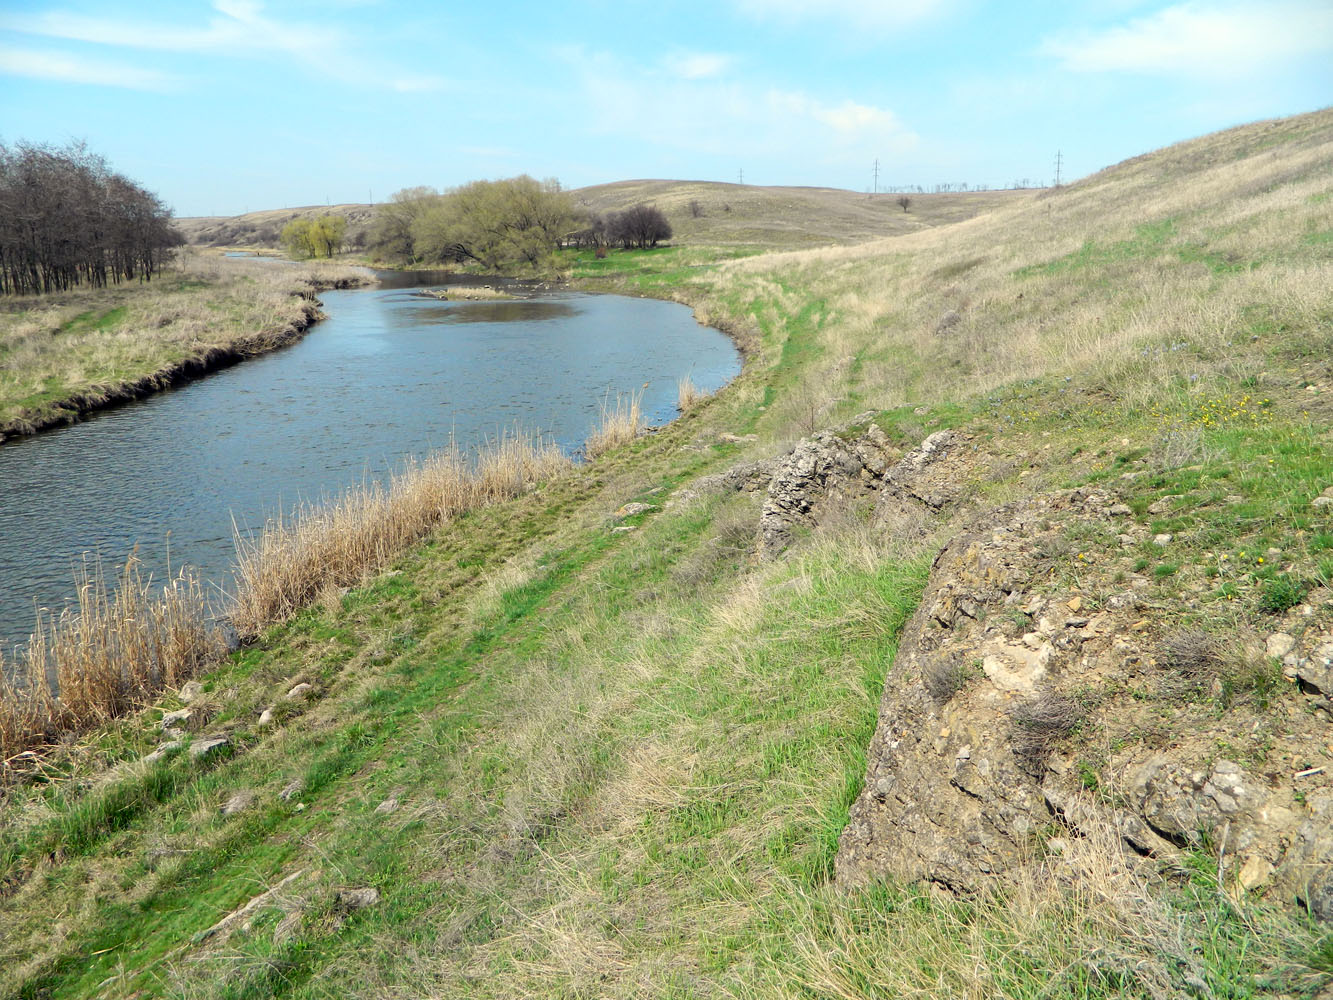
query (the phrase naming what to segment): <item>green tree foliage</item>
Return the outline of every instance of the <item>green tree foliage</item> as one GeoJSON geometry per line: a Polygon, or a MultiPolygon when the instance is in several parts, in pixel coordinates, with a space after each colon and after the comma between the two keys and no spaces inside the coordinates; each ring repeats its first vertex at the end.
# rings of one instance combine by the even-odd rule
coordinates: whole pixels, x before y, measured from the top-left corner
{"type": "Polygon", "coordinates": [[[412,233],[414,224],[425,211],[441,199],[440,193],[434,188],[419,186],[404,189],[394,193],[388,201],[378,206],[369,233],[369,246],[372,253],[382,259],[413,264],[419,259],[412,233]]]}
{"type": "Polygon", "coordinates": [[[444,263],[475,262],[492,271],[516,265],[537,266],[547,261],[563,239],[580,224],[571,200],[554,178],[543,181],[524,175],[504,180],[473,182],[438,196],[426,188],[407,189],[394,195],[390,202],[380,208],[375,225],[372,246],[378,253],[410,261],[444,263]]]}
{"type": "Polygon", "coordinates": [[[314,219],[294,219],[285,226],[281,235],[282,242],[293,256],[299,258],[331,258],[342,249],[347,225],[345,217],[330,214],[314,219]]]}

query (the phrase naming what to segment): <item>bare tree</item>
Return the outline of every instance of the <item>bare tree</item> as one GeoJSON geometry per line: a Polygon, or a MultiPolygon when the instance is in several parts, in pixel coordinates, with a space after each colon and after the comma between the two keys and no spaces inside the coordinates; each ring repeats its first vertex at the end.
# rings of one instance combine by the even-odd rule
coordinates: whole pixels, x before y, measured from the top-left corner
{"type": "Polygon", "coordinates": [[[688,203],[688,207],[693,218],[701,218],[704,214],[704,209],[702,203],[697,199],[693,199],[688,203]]]}
{"type": "Polygon", "coordinates": [[[20,142],[11,149],[0,144],[0,294],[31,294],[65,290],[85,283],[97,287],[136,278],[147,282],[162,266],[172,250],[184,240],[171,224],[171,213],[157,197],[121,175],[111,171],[103,158],[89,152],[83,143],[72,143],[64,148],[20,142]]]}
{"type": "Polygon", "coordinates": [[[669,239],[673,234],[672,229],[663,212],[655,206],[640,204],[608,217],[608,234],[611,241],[621,243],[625,249],[656,247],[661,240],[669,239]]]}
{"type": "Polygon", "coordinates": [[[911,198],[905,195],[901,195],[896,199],[896,203],[902,208],[905,213],[908,211],[911,203],[911,198]]]}

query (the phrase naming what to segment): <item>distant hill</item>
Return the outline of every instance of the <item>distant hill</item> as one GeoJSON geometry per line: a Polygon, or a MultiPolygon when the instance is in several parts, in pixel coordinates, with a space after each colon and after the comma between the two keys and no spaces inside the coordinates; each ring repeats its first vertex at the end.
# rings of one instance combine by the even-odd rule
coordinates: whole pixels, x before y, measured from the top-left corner
{"type": "Polygon", "coordinates": [[[907,212],[897,204],[898,194],[871,195],[840,189],[812,187],[769,187],[698,181],[634,180],[575,189],[570,192],[578,206],[596,212],[623,209],[642,202],[654,204],[666,214],[675,232],[673,242],[712,245],[760,245],[794,249],[821,245],[855,243],[965,220],[1032,192],[1016,191],[911,195],[907,212]],[[701,214],[695,215],[690,203],[697,202],[701,214]]]}
{"type": "Polygon", "coordinates": [[[374,214],[374,206],[366,204],[342,204],[333,206],[314,206],[258,211],[230,217],[188,217],[175,219],[188,244],[206,246],[251,247],[274,248],[280,246],[280,235],[286,223],[299,218],[314,218],[329,214],[342,215],[348,219],[347,244],[348,248],[358,248],[364,245],[367,231],[374,214]]]}
{"type": "MultiPolygon", "coordinates": [[[[638,203],[656,204],[667,216],[676,234],[671,242],[704,245],[756,245],[786,249],[855,243],[960,221],[1032,192],[1012,191],[913,195],[906,213],[897,202],[898,194],[869,195],[840,189],[809,187],[767,187],[698,181],[631,180],[570,190],[576,206],[592,212],[622,210],[638,203]]],[[[252,212],[232,217],[192,217],[175,220],[188,242],[193,245],[278,248],[283,227],[291,220],[338,213],[348,219],[347,247],[354,250],[363,247],[376,207],[368,204],[340,204],[252,212]]]]}

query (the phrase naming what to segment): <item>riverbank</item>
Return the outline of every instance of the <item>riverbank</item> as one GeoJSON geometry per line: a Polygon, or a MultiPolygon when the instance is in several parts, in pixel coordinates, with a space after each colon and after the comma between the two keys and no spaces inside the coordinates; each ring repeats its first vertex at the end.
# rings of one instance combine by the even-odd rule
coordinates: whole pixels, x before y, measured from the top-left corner
{"type": "Polygon", "coordinates": [[[1293,891],[1286,849],[1308,843],[1307,874],[1325,874],[1332,761],[1316,651],[1333,631],[1329,291],[1333,117],[1328,112],[1226,132],[1142,157],[1043,198],[1028,197],[961,225],[866,246],[636,271],[618,279],[754,331],[744,373],[676,421],[538,489],[467,514],[349,591],[333,590],[183,691],[51,758],[43,781],[12,790],[0,808],[0,958],[16,995],[127,997],[151,993],[309,998],[326,995],[532,996],[1052,998],[1317,996],[1330,983],[1332,938],[1309,880],[1293,891]],[[846,877],[846,831],[910,807],[951,834],[919,853],[929,868],[884,865],[865,883],[846,877]],[[995,866],[977,891],[950,893],[998,836],[995,866]],[[1310,830],[1284,839],[1241,825],[1275,795],[1266,819],[1310,830]],[[912,780],[885,771],[893,747],[916,769],[912,780]],[[1127,779],[1159,760],[1143,788],[1127,779]]]}
{"type": "Polygon", "coordinates": [[[277,267],[271,262],[185,250],[178,264],[153,282],[0,301],[0,441],[75,422],[90,413],[159,392],[255,356],[277,350],[300,339],[321,316],[316,295],[322,290],[372,284],[374,279],[366,269],[326,264],[277,267]]]}

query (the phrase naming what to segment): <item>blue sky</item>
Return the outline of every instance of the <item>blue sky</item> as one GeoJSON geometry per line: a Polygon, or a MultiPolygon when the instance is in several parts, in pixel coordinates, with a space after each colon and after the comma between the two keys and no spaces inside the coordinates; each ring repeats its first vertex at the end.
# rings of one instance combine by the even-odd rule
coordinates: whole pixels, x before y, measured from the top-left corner
{"type": "Polygon", "coordinates": [[[398,188],[421,184],[441,187],[524,172],[577,186],[631,178],[680,178],[813,185],[868,190],[877,157],[882,184],[1049,182],[1058,148],[1070,179],[1174,141],[1246,121],[1307,111],[1333,103],[1333,0],[1192,0],[1182,3],[1091,0],[1000,4],[969,0],[773,0],[400,3],[393,0],[216,0],[212,3],[0,0],[0,139],[62,143],[79,138],[186,216],[383,198],[398,188]]]}

